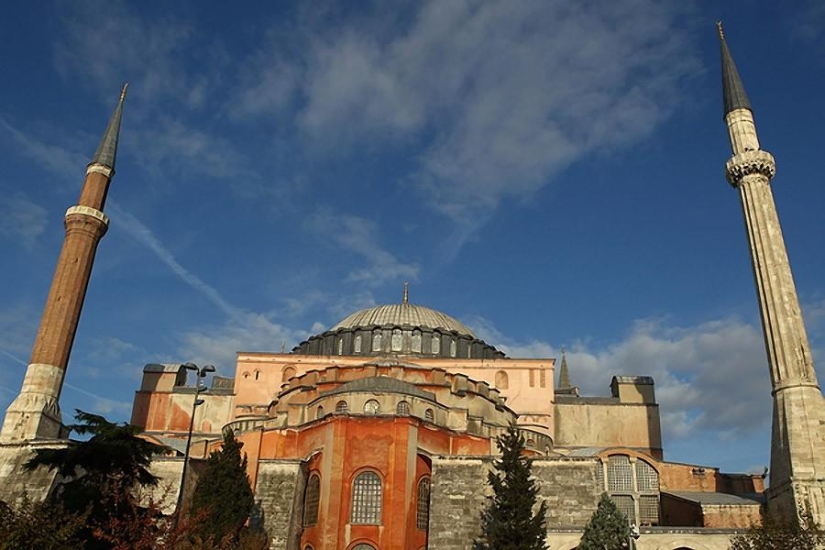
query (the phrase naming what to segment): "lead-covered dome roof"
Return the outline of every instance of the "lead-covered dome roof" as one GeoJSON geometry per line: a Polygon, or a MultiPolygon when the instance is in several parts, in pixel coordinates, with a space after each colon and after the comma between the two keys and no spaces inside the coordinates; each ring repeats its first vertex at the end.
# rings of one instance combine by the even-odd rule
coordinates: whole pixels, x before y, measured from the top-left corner
{"type": "Polygon", "coordinates": [[[400,304],[389,304],[366,308],[351,314],[330,329],[332,332],[341,329],[353,329],[361,327],[389,326],[412,327],[431,329],[440,329],[476,338],[468,327],[449,315],[427,307],[406,303],[400,304]]]}

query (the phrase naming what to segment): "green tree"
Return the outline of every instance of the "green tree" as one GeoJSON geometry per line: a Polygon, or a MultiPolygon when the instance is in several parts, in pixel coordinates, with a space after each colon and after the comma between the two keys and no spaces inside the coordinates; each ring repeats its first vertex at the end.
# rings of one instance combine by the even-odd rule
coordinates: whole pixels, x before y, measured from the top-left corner
{"type": "Polygon", "coordinates": [[[0,550],[23,550],[27,549],[48,550],[76,550],[84,548],[84,544],[80,537],[80,532],[86,521],[86,514],[73,514],[66,511],[60,506],[50,502],[35,502],[25,498],[14,509],[0,500],[0,550]]]}
{"type": "Polygon", "coordinates": [[[210,454],[205,468],[196,485],[192,499],[191,514],[203,514],[205,534],[214,541],[228,540],[233,542],[237,541],[244,524],[249,517],[254,505],[254,498],[247,473],[247,457],[241,453],[242,443],[236,440],[231,430],[225,430],[224,441],[221,449],[210,454]]]}
{"type": "Polygon", "coordinates": [[[631,536],[628,520],[625,514],[619,510],[614,501],[605,493],[601,497],[597,507],[585,529],[582,539],[577,548],[581,550],[614,550],[627,549],[631,536]]]}
{"type": "Polygon", "coordinates": [[[825,531],[816,524],[810,512],[804,511],[798,520],[787,522],[777,521],[769,516],[764,516],[761,525],[751,527],[746,533],[733,538],[729,550],[812,550],[825,547],[825,531]]]}
{"type": "Polygon", "coordinates": [[[531,476],[531,463],[523,454],[525,441],[514,424],[505,433],[497,439],[497,445],[502,457],[494,462],[494,470],[488,473],[488,481],[494,493],[481,517],[482,525],[482,536],[474,542],[474,550],[547,550],[545,521],[546,511],[546,503],[542,501],[535,513],[533,511],[537,502],[538,488],[531,476]]]}
{"type": "Polygon", "coordinates": [[[48,505],[59,506],[72,514],[85,514],[88,520],[82,534],[88,549],[107,549],[112,547],[110,525],[121,524],[147,512],[140,504],[137,490],[143,487],[156,485],[158,480],[148,469],[153,455],[164,452],[167,448],[138,437],[141,430],[136,426],[110,422],[101,416],[77,410],[75,416],[77,423],[68,427],[75,433],[84,436],[90,436],[88,440],[75,442],[65,447],[56,449],[38,449],[35,456],[25,465],[30,470],[40,467],[46,467],[57,472],[65,481],[57,485],[48,505]]]}

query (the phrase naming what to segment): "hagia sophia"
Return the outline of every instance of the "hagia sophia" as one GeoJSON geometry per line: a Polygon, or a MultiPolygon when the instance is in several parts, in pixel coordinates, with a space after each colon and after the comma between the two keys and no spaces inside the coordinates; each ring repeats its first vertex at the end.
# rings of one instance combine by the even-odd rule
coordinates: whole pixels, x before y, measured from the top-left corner
{"type": "MultiPolygon", "coordinates": [[[[496,439],[514,423],[523,437],[541,499],[547,503],[547,544],[554,550],[575,549],[602,493],[607,493],[640,531],[639,550],[721,550],[729,547],[731,536],[760,521],[763,513],[785,519],[809,510],[819,525],[825,524],[825,406],[814,368],[770,185],[776,167],[772,156],[760,148],[752,109],[720,26],[724,115],[733,154],[726,167],[728,181],[740,195],[747,228],[771,376],[774,406],[769,487],[765,474],[724,473],[711,465],[670,462],[664,450],[654,380],[643,372],[603,381],[610,395],[586,396],[575,386],[576,368],[565,357],[530,359],[509,357],[449,314],[413,302],[406,283],[396,303],[359,310],[286,352],[238,351],[234,378],[211,376],[208,390],[198,387],[205,369],[186,363],[147,364],[135,396],[130,422],[144,429],[144,436],[173,450],[153,461],[153,469],[173,492],[170,512],[179,493],[189,492],[204,459],[229,429],[242,441],[256,503],[255,519],[268,533],[272,550],[468,550],[479,532],[480,514],[490,493],[485,478],[497,454],[496,439]],[[181,472],[188,457],[193,471],[181,488],[181,472]]],[[[58,402],[98,242],[110,223],[103,209],[114,169],[126,88],[88,169],[80,200],[65,213],[66,237],[21,392],[7,411],[0,438],[0,499],[12,498],[24,490],[45,496],[56,480],[45,472],[23,473],[21,468],[34,449],[67,444],[58,402]]]]}

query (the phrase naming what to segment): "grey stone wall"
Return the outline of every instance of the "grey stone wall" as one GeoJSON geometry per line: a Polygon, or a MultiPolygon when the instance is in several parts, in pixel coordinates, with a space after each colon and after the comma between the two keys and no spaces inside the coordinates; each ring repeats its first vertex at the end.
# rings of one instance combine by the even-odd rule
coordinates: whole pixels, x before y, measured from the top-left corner
{"type": "Polygon", "coordinates": [[[45,468],[39,468],[33,471],[24,471],[24,465],[35,456],[35,450],[39,448],[61,448],[66,446],[70,443],[61,439],[44,443],[36,442],[29,442],[18,444],[6,444],[0,445],[0,499],[12,505],[18,503],[25,495],[32,500],[37,501],[45,499],[49,494],[55,483],[56,473],[45,468]]]}
{"type": "MultiPolygon", "coordinates": [[[[471,550],[473,541],[480,533],[480,515],[486,504],[486,496],[491,493],[487,481],[487,472],[492,466],[491,458],[442,458],[434,457],[432,461],[431,501],[428,549],[433,550],[471,550]]],[[[547,502],[547,529],[582,529],[589,520],[597,505],[599,496],[595,474],[596,461],[592,459],[560,458],[533,460],[532,471],[539,488],[539,498],[547,502]]]]}
{"type": "Polygon", "coordinates": [[[301,527],[300,521],[306,474],[300,461],[290,460],[263,460],[259,463],[256,490],[256,519],[268,533],[271,543],[270,550],[299,550],[301,527]]]}

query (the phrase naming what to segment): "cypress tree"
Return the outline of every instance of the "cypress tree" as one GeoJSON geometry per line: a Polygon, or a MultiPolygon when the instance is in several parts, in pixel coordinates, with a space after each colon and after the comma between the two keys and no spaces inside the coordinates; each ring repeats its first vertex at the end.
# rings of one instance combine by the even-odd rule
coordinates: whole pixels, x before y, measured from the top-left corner
{"type": "Polygon", "coordinates": [[[547,550],[545,521],[546,503],[542,502],[534,515],[533,510],[537,502],[538,488],[531,476],[531,462],[522,454],[525,442],[515,425],[511,425],[505,434],[497,438],[497,445],[502,457],[494,462],[494,470],[488,473],[488,481],[494,493],[482,515],[482,536],[474,542],[474,550],[547,550]]]}
{"type": "Polygon", "coordinates": [[[191,512],[194,518],[202,514],[205,534],[214,541],[236,540],[254,505],[254,499],[246,469],[247,465],[247,456],[241,454],[242,443],[236,440],[231,430],[225,430],[223,448],[210,454],[205,470],[198,480],[192,499],[191,512]]]}
{"type": "Polygon", "coordinates": [[[627,517],[607,494],[603,493],[596,509],[585,529],[582,539],[577,548],[581,550],[614,550],[627,549],[630,538],[630,528],[627,517]]]}

